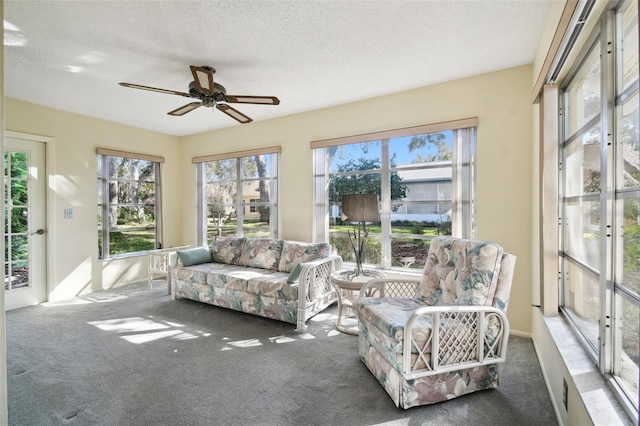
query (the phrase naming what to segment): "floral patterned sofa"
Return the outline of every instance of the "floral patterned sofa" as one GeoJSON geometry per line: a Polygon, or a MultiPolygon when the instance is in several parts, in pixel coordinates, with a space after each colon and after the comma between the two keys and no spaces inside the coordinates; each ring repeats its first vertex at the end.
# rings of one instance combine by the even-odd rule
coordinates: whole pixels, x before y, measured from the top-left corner
{"type": "Polygon", "coordinates": [[[336,295],[330,283],[330,273],[343,267],[341,257],[331,255],[331,246],[326,243],[306,243],[293,241],[252,238],[221,237],[214,240],[211,246],[178,251],[171,263],[172,298],[181,297],[282,321],[298,325],[296,331],[304,331],[307,320],[336,301],[336,295]]]}
{"type": "Polygon", "coordinates": [[[509,328],[506,312],[516,258],[494,243],[476,240],[436,237],[431,242],[422,280],[400,280],[386,279],[372,280],[366,284],[353,304],[359,322],[359,354],[366,366],[377,379],[398,407],[407,408],[444,401],[469,393],[498,386],[498,364],[505,361],[509,328]]]}

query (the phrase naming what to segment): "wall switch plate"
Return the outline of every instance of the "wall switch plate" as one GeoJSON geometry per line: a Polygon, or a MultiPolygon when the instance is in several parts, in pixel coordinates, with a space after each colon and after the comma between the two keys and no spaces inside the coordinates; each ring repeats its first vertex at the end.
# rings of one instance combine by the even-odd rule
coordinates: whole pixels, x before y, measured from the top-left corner
{"type": "Polygon", "coordinates": [[[67,219],[73,219],[73,208],[65,208],[64,211],[64,218],[67,219]]]}

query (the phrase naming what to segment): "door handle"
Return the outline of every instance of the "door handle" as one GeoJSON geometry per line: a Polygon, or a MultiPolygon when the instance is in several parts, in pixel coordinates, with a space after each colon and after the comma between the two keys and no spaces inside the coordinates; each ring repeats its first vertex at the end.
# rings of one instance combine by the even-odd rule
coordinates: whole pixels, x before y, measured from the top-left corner
{"type": "Polygon", "coordinates": [[[29,234],[30,235],[35,235],[33,234],[41,235],[45,234],[46,231],[43,229],[41,228],[37,230],[36,231],[29,234]]]}

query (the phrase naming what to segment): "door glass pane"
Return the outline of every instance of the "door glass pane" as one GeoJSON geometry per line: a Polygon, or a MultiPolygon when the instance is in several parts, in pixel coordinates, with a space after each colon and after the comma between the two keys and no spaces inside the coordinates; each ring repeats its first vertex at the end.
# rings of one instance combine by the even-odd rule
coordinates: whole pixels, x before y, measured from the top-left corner
{"type": "Polygon", "coordinates": [[[575,322],[594,348],[598,348],[598,338],[599,332],[598,328],[600,311],[600,295],[599,279],[596,275],[577,265],[565,259],[564,264],[565,279],[564,283],[565,295],[565,306],[569,308],[574,315],[575,322]]]}
{"type": "Polygon", "coordinates": [[[7,233],[13,234],[24,233],[28,232],[28,207],[21,207],[19,208],[14,208],[10,209],[10,216],[7,221],[11,225],[10,229],[11,230],[7,229],[7,233]]]}
{"type": "Polygon", "coordinates": [[[11,204],[16,205],[28,205],[28,195],[27,188],[28,182],[25,180],[18,180],[12,179],[10,182],[10,200],[11,204]]]}
{"type": "Polygon", "coordinates": [[[14,235],[10,237],[11,261],[24,261],[28,260],[28,235],[14,235]]]}
{"type": "Polygon", "coordinates": [[[5,289],[9,291],[30,286],[29,267],[29,191],[29,165],[30,157],[28,152],[14,151],[6,151],[4,157],[6,169],[5,174],[9,177],[5,187],[5,201],[6,205],[5,214],[5,254],[4,258],[5,272],[5,289]]]}
{"type": "Polygon", "coordinates": [[[12,268],[12,275],[11,288],[14,289],[29,287],[29,269],[27,261],[22,261],[13,263],[12,268]]]}
{"type": "Polygon", "coordinates": [[[601,258],[600,251],[600,201],[568,201],[565,206],[564,247],[564,251],[579,261],[584,263],[595,270],[599,271],[601,258]]]}
{"type": "Polygon", "coordinates": [[[10,170],[8,174],[15,179],[28,179],[28,153],[22,152],[13,151],[9,153],[11,157],[10,162],[10,170]]]}
{"type": "Polygon", "coordinates": [[[596,41],[595,48],[592,48],[585,61],[565,92],[565,114],[567,134],[565,140],[572,136],[590,120],[600,114],[600,102],[601,98],[600,83],[600,67],[599,52],[597,48],[598,44],[596,41]]]}

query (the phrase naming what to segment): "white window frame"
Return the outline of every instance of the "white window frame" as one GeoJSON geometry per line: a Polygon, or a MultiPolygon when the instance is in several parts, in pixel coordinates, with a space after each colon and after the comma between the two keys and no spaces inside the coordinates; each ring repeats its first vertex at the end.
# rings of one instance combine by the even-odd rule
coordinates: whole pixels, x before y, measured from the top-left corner
{"type": "Polygon", "coordinates": [[[313,239],[318,242],[330,242],[329,200],[328,189],[330,179],[329,166],[327,159],[327,149],[331,147],[377,141],[381,142],[382,146],[380,163],[381,183],[380,205],[381,229],[380,239],[382,247],[381,265],[370,265],[383,269],[397,269],[392,267],[391,240],[395,236],[391,231],[391,203],[390,175],[395,169],[391,168],[389,155],[388,142],[392,138],[450,131],[454,132],[453,144],[452,179],[452,235],[463,238],[475,238],[475,161],[477,117],[360,135],[311,142],[311,147],[314,151],[314,216],[313,239]]]}
{"type": "MultiPolygon", "coordinates": [[[[155,228],[154,227],[155,236],[154,249],[162,248],[163,233],[162,232],[162,214],[161,179],[161,164],[165,162],[163,157],[117,150],[99,148],[96,150],[97,156],[97,161],[101,162],[100,170],[102,170],[103,174],[98,173],[98,183],[101,187],[102,197],[98,205],[104,222],[109,216],[109,209],[112,207],[109,198],[109,181],[108,170],[109,158],[126,158],[132,160],[142,160],[154,163],[154,192],[155,203],[153,204],[154,208],[155,228]]],[[[99,256],[99,260],[105,260],[147,254],[148,250],[115,254],[111,254],[109,250],[110,234],[118,231],[111,231],[108,224],[102,222],[101,235],[102,239],[99,256]]],[[[150,204],[141,204],[146,208],[150,204]]]]}
{"type": "MultiPolygon", "coordinates": [[[[268,204],[270,209],[269,230],[269,238],[278,239],[278,171],[279,155],[281,151],[280,145],[266,148],[197,157],[191,159],[196,167],[196,209],[197,233],[196,238],[197,244],[203,246],[208,245],[207,209],[206,196],[205,167],[208,162],[224,160],[236,160],[236,183],[237,191],[235,203],[235,210],[237,215],[236,236],[240,237],[244,236],[244,219],[247,214],[244,203],[243,191],[245,182],[260,180],[260,178],[243,178],[242,169],[243,160],[248,157],[253,157],[257,155],[270,155],[268,180],[270,199],[268,204]]],[[[258,207],[261,203],[252,205],[258,207]]]]}

